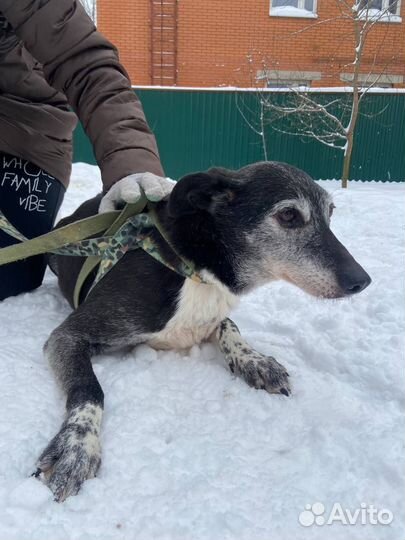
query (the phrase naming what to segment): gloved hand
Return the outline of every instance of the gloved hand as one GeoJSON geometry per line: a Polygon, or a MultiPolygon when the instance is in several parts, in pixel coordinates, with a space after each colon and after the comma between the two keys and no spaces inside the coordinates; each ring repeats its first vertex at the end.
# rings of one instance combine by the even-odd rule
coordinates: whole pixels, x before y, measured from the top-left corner
{"type": "Polygon", "coordinates": [[[154,202],[162,200],[170,194],[176,182],[156,175],[152,173],[147,172],[143,173],[138,173],[129,175],[115,183],[102,199],[99,208],[99,213],[102,213],[115,210],[126,203],[134,203],[141,197],[141,187],[149,201],[154,202]]]}

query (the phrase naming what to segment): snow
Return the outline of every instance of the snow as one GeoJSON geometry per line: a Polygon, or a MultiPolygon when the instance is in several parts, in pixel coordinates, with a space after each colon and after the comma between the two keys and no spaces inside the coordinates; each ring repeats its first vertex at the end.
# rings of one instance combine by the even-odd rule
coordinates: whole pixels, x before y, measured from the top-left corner
{"type": "MultiPolygon", "coordinates": [[[[196,91],[240,92],[253,92],[268,93],[292,91],[297,91],[297,89],[289,90],[285,88],[278,88],[252,87],[248,88],[231,86],[211,87],[202,87],[158,86],[146,86],[134,85],[131,87],[135,90],[164,90],[176,92],[177,91],[187,91],[191,92],[196,91]]],[[[338,87],[313,87],[305,88],[305,93],[353,93],[353,87],[349,86],[340,86],[338,87]]],[[[405,94],[405,88],[384,88],[374,87],[369,89],[368,88],[368,93],[373,93],[378,94],[382,93],[387,94],[405,94]]]]}
{"type": "Polygon", "coordinates": [[[358,12],[359,19],[370,21],[383,22],[402,23],[402,20],[401,16],[392,14],[389,10],[369,9],[363,9],[358,12]]]}
{"type": "Polygon", "coordinates": [[[311,11],[305,9],[299,8],[292,6],[281,6],[275,7],[271,6],[270,11],[271,16],[291,17],[302,18],[318,18],[317,14],[311,11]]]}
{"type": "MultiPolygon", "coordinates": [[[[53,328],[64,320],[70,311],[50,273],[39,290],[0,303],[0,539],[7,540],[237,540],[348,539],[398,540],[404,537],[404,514],[405,462],[403,453],[404,375],[403,364],[404,342],[404,184],[350,183],[349,190],[341,190],[337,182],[321,182],[334,196],[336,207],[332,228],[374,279],[370,288],[350,301],[319,301],[284,283],[269,285],[246,297],[232,316],[246,339],[260,351],[273,355],[288,368],[293,383],[293,397],[275,396],[248,387],[224,368],[214,347],[208,343],[185,352],[157,352],[144,345],[125,353],[96,357],[95,369],[106,395],[102,437],[103,463],[98,478],[87,481],[79,495],[57,505],[46,487],[30,476],[39,453],[60,427],[65,403],[42,354],[42,345],[53,328]],[[297,520],[301,511],[311,503],[322,502],[329,511],[335,502],[353,511],[363,503],[390,510],[395,517],[390,525],[314,525],[305,529],[297,520]]],[[[81,201],[99,191],[99,176],[97,168],[77,163],[61,214],[70,213],[81,201]]]]}

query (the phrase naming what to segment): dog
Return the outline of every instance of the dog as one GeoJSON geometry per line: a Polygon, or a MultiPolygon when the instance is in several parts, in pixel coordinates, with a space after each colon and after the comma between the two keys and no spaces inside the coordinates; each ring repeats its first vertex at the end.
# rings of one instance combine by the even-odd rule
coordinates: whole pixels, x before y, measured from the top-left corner
{"type": "MultiPolygon", "coordinates": [[[[82,303],[50,336],[43,348],[57,379],[67,396],[66,417],[59,431],[40,456],[35,475],[41,477],[59,501],[77,493],[85,480],[95,476],[102,460],[99,439],[103,405],[103,391],[92,369],[91,358],[95,354],[145,343],[156,349],[183,349],[210,339],[217,342],[231,371],[241,376],[251,387],[289,396],[290,387],[287,370],[272,357],[261,355],[244,342],[236,326],[227,317],[241,296],[260,286],[275,280],[286,280],[316,297],[337,298],[350,296],[365,289],[371,282],[370,277],[332,233],[329,226],[334,206],[330,195],[301,170],[280,162],[258,162],[236,171],[216,168],[186,176],[175,185],[168,199],[156,204],[156,213],[177,253],[195,265],[204,282],[197,283],[174,272],[140,249],[128,252],[93,289],[85,299],[95,275],[90,276],[84,286],[82,303]]],[[[84,261],[82,257],[50,256],[50,267],[57,275],[60,288],[71,305],[75,283],[84,261]]],[[[70,217],[61,220],[59,226],[96,214],[101,200],[101,195],[83,203],[70,217]]],[[[156,230],[155,237],[163,254],[170,259],[173,252],[156,230]]]]}

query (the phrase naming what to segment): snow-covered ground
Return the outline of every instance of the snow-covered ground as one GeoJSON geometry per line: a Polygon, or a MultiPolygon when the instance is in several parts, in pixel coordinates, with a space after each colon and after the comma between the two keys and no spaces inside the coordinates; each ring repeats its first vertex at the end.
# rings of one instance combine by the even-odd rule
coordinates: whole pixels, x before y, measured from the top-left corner
{"type": "MultiPolygon", "coordinates": [[[[51,330],[71,311],[58,290],[54,276],[47,274],[44,285],[36,292],[9,299],[0,304],[0,540],[119,540],[338,540],[403,540],[405,532],[404,386],[404,202],[405,186],[378,183],[352,184],[345,192],[334,182],[321,183],[334,193],[336,207],[332,226],[337,235],[372,276],[373,284],[363,293],[349,301],[319,301],[286,284],[278,283],[261,289],[245,298],[233,315],[245,338],[261,351],[273,355],[288,368],[293,383],[293,397],[276,396],[252,389],[223,367],[215,349],[209,343],[185,353],[156,352],[144,345],[129,353],[96,357],[95,368],[106,395],[103,429],[103,462],[99,477],[86,483],[79,495],[57,505],[46,487],[29,476],[40,452],[61,425],[65,402],[43,357],[42,346],[51,330]],[[391,525],[375,524],[344,525],[340,522],[304,527],[298,519],[307,504],[323,503],[326,519],[335,502],[345,510],[366,512],[370,505],[393,512],[391,525]]],[[[100,188],[97,168],[75,164],[72,182],[61,213],[66,214],[100,188]]]]}

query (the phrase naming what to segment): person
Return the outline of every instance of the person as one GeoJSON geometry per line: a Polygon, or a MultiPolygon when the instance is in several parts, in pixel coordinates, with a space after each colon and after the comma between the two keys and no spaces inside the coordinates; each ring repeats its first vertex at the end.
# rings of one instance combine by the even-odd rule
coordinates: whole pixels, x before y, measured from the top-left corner
{"type": "MultiPolygon", "coordinates": [[[[139,195],[141,186],[148,197],[162,198],[169,192],[173,186],[164,176],[155,139],[146,121],[142,106],[132,89],[127,73],[120,62],[115,47],[98,31],[78,0],[0,0],[0,211],[26,237],[31,238],[48,232],[53,226],[69,181],[72,165],[72,134],[79,118],[92,144],[96,159],[101,171],[104,195],[99,211],[112,210],[124,202],[134,202],[139,195]]],[[[38,287],[42,282],[46,266],[45,257],[39,256],[0,267],[0,300],[38,287]]],[[[0,249],[16,241],[0,229],[0,249]]]]}

